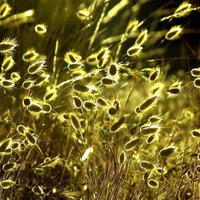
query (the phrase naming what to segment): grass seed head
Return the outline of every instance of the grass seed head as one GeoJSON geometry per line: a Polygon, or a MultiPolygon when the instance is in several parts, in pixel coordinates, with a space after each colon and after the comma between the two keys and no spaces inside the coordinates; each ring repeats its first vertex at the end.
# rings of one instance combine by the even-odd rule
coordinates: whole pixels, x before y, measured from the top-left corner
{"type": "Polygon", "coordinates": [[[28,68],[27,72],[31,75],[35,74],[39,74],[43,72],[46,65],[45,64],[46,61],[44,60],[46,59],[45,56],[43,56],[34,61],[32,63],[28,68]]]}
{"type": "Polygon", "coordinates": [[[11,147],[12,140],[13,139],[9,138],[0,143],[0,153],[5,152],[7,152],[5,151],[11,147]]]}
{"type": "Polygon", "coordinates": [[[124,151],[122,151],[119,156],[118,161],[120,165],[124,164],[124,163],[126,160],[126,155],[124,151]]]}
{"type": "Polygon", "coordinates": [[[142,30],[142,31],[137,38],[135,42],[135,45],[141,46],[147,41],[148,35],[148,30],[146,29],[144,30],[142,30]]]}
{"type": "Polygon", "coordinates": [[[3,64],[2,62],[1,68],[3,72],[6,72],[13,68],[13,67],[15,64],[15,63],[12,56],[8,55],[5,55],[3,59],[3,64]]]}
{"type": "Polygon", "coordinates": [[[195,68],[191,70],[191,75],[194,77],[200,77],[200,68],[195,68]]]}
{"type": "Polygon", "coordinates": [[[17,72],[12,72],[10,77],[14,83],[15,82],[16,82],[20,80],[21,78],[20,74],[17,72]]]}
{"type": "Polygon", "coordinates": [[[197,88],[199,89],[200,87],[200,78],[199,77],[197,78],[193,81],[193,85],[197,88]]]}
{"type": "Polygon", "coordinates": [[[135,138],[133,139],[132,139],[125,144],[124,147],[125,151],[131,151],[137,144],[138,146],[138,144],[140,140],[139,138],[135,138]]]}
{"type": "Polygon", "coordinates": [[[146,170],[150,170],[154,169],[154,165],[152,164],[147,161],[144,160],[140,162],[140,166],[141,168],[146,170]]]}
{"type": "Polygon", "coordinates": [[[179,39],[181,35],[183,32],[183,27],[182,29],[181,25],[176,25],[178,26],[174,26],[166,33],[165,38],[168,40],[175,40],[179,39]]]}
{"type": "Polygon", "coordinates": [[[9,172],[14,171],[15,167],[16,169],[17,164],[14,162],[9,162],[5,164],[4,164],[2,168],[5,172],[9,172]]]}
{"type": "Polygon", "coordinates": [[[119,130],[122,126],[122,125],[126,125],[125,124],[126,117],[121,117],[119,120],[112,124],[111,128],[110,129],[111,132],[115,132],[119,130]]]}
{"type": "Polygon", "coordinates": [[[148,186],[152,188],[158,188],[159,185],[157,181],[153,179],[149,179],[148,182],[148,186]]]}
{"type": "Polygon", "coordinates": [[[109,105],[107,101],[104,99],[100,97],[98,97],[96,101],[96,103],[100,106],[104,107],[109,105]]]}
{"type": "Polygon", "coordinates": [[[199,138],[200,140],[200,130],[198,129],[196,129],[191,132],[192,137],[197,138],[199,138]]]}
{"type": "Polygon", "coordinates": [[[28,49],[23,55],[23,57],[22,57],[24,62],[31,62],[35,60],[39,57],[39,55],[35,50],[34,48],[32,48],[28,49]]]}
{"type": "Polygon", "coordinates": [[[175,11],[173,16],[176,18],[179,18],[184,17],[190,14],[191,10],[191,8],[192,4],[191,4],[187,1],[183,1],[175,11]]]}
{"type": "Polygon", "coordinates": [[[142,50],[143,48],[143,47],[136,45],[135,45],[131,47],[127,50],[127,55],[131,57],[138,56],[142,50]]]}
{"type": "Polygon", "coordinates": [[[159,155],[162,157],[166,157],[174,153],[174,151],[178,149],[178,148],[174,146],[170,146],[166,148],[162,148],[164,149],[160,150],[159,155]]]}
{"type": "Polygon", "coordinates": [[[12,56],[14,53],[15,49],[18,45],[16,40],[15,38],[13,39],[8,38],[4,39],[1,43],[0,41],[0,53],[4,55],[8,55],[12,56]]]}
{"type": "Polygon", "coordinates": [[[146,111],[152,108],[157,102],[160,96],[159,94],[155,94],[151,96],[146,100],[142,103],[140,105],[138,109],[140,110],[138,111],[144,112],[142,111],[146,111]]]}
{"type": "Polygon", "coordinates": [[[71,113],[70,116],[71,125],[72,125],[74,129],[79,130],[81,129],[81,126],[80,121],[75,115],[71,113]]]}
{"type": "Polygon", "coordinates": [[[10,8],[10,6],[6,1],[2,1],[0,4],[0,19],[2,19],[8,16],[9,15],[10,15],[12,8],[11,6],[10,8]]]}
{"type": "Polygon", "coordinates": [[[37,24],[34,29],[36,30],[34,31],[40,35],[44,35],[47,31],[47,26],[44,24],[37,24]]]}
{"type": "Polygon", "coordinates": [[[89,87],[86,86],[82,84],[78,83],[74,83],[73,86],[73,90],[75,90],[77,92],[86,93],[90,91],[89,87]]]}
{"type": "Polygon", "coordinates": [[[0,182],[0,184],[1,188],[6,189],[8,189],[14,186],[15,184],[15,182],[9,179],[5,180],[4,180],[0,182]]]}
{"type": "Polygon", "coordinates": [[[10,90],[14,89],[15,85],[15,82],[11,79],[3,79],[0,81],[0,85],[5,89],[10,90]]]}

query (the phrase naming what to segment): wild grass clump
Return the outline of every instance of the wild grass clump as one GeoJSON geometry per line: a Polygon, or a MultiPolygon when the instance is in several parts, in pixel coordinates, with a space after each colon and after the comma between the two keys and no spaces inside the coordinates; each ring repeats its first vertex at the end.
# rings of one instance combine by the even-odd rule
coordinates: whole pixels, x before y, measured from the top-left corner
{"type": "Polygon", "coordinates": [[[200,5],[195,1],[184,1],[180,3],[171,0],[167,4],[156,1],[139,1],[133,2],[126,0],[117,2],[100,0],[90,1],[44,1],[4,1],[0,5],[0,25],[1,33],[0,44],[1,62],[0,85],[0,178],[0,199],[11,200],[62,199],[129,200],[149,199],[166,200],[177,200],[200,199],[200,121],[200,108],[199,104],[200,94],[200,70],[199,66],[200,52],[199,28],[196,23],[200,20],[200,5]]]}

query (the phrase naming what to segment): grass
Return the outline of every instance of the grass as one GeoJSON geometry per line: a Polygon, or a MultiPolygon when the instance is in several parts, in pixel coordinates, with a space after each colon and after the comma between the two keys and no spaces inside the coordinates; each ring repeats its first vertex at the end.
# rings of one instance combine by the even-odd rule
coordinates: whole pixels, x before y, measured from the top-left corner
{"type": "Polygon", "coordinates": [[[43,1],[27,1],[22,4],[20,1],[1,1],[0,18],[1,40],[0,44],[1,60],[0,87],[0,167],[0,199],[30,200],[41,199],[57,200],[61,199],[98,200],[137,200],[141,199],[169,200],[196,200],[200,198],[199,180],[200,166],[200,155],[199,90],[200,86],[199,49],[199,29],[196,22],[200,20],[199,13],[200,7],[196,1],[185,1],[181,4],[175,1],[170,1],[166,4],[155,1],[121,1],[114,3],[110,1],[85,1],[81,3],[77,1],[43,1]]]}

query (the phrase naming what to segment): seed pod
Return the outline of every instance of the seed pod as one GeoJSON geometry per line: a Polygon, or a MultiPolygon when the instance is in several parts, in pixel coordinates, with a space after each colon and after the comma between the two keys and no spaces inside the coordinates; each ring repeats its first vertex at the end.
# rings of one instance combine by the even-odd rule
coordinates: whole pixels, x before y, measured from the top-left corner
{"type": "Polygon", "coordinates": [[[180,36],[183,32],[183,27],[182,29],[181,25],[177,25],[179,26],[174,26],[166,33],[165,38],[168,40],[175,40],[180,38],[180,36]]]}
{"type": "Polygon", "coordinates": [[[139,142],[140,141],[139,138],[135,138],[127,142],[124,146],[125,151],[131,151],[139,142]]]}
{"type": "Polygon", "coordinates": [[[47,93],[46,91],[44,98],[44,101],[48,101],[46,102],[52,101],[56,99],[58,95],[57,94],[57,89],[53,88],[51,88],[47,89],[47,93]]]}
{"type": "Polygon", "coordinates": [[[197,165],[195,171],[196,172],[199,174],[200,174],[200,165],[197,165]]]}
{"type": "Polygon", "coordinates": [[[149,116],[148,122],[154,124],[160,123],[162,120],[162,118],[158,116],[154,115],[150,117],[149,116]]]}
{"type": "Polygon", "coordinates": [[[13,139],[9,138],[0,143],[0,152],[7,152],[5,151],[11,147],[12,140],[13,139]]]}
{"type": "Polygon", "coordinates": [[[81,21],[85,21],[89,20],[90,16],[90,12],[89,12],[86,10],[80,10],[77,12],[77,16],[81,21]]]}
{"type": "Polygon", "coordinates": [[[149,124],[144,124],[144,125],[140,127],[140,132],[145,135],[154,134],[158,133],[160,130],[160,126],[159,125],[149,124]]]}
{"type": "Polygon", "coordinates": [[[146,143],[149,144],[153,142],[155,138],[155,135],[151,135],[147,137],[149,138],[146,139],[146,143]]]}
{"type": "Polygon", "coordinates": [[[72,99],[74,107],[77,108],[77,109],[82,107],[82,100],[77,96],[73,96],[72,99]]]}
{"type": "Polygon", "coordinates": [[[178,148],[174,146],[170,146],[166,148],[163,148],[162,151],[161,149],[159,153],[161,157],[165,157],[171,155],[173,152],[174,154],[174,151],[178,149],[178,148]]]}
{"type": "Polygon", "coordinates": [[[78,83],[74,83],[73,86],[73,90],[78,91],[76,92],[81,92],[85,93],[90,91],[89,87],[83,85],[78,83]]]}
{"type": "Polygon", "coordinates": [[[166,174],[167,172],[164,168],[160,167],[156,167],[155,172],[160,175],[162,174],[166,174]]]}
{"type": "Polygon", "coordinates": [[[103,60],[109,56],[109,48],[107,47],[103,47],[98,53],[96,57],[97,60],[103,60]]]}
{"type": "Polygon", "coordinates": [[[43,189],[39,186],[35,186],[32,188],[32,192],[36,195],[39,196],[44,194],[44,193],[43,189]]]}
{"type": "Polygon", "coordinates": [[[152,170],[154,167],[154,165],[153,165],[147,161],[144,160],[140,162],[140,167],[143,169],[148,170],[152,170]]]}
{"type": "Polygon", "coordinates": [[[103,106],[108,106],[109,104],[105,101],[107,100],[102,99],[104,98],[98,97],[96,101],[98,105],[102,106],[105,107],[103,106]]]}
{"type": "Polygon", "coordinates": [[[199,162],[200,160],[200,153],[198,153],[197,158],[199,162]]]}
{"type": "Polygon", "coordinates": [[[12,149],[15,150],[19,149],[20,143],[18,142],[12,142],[12,149]]]}
{"type": "Polygon", "coordinates": [[[146,42],[148,35],[148,30],[146,29],[142,31],[137,38],[135,42],[135,45],[141,46],[142,45],[146,42]]]}
{"type": "Polygon", "coordinates": [[[200,88],[200,78],[196,78],[193,82],[193,84],[196,88],[200,88]]]}
{"type": "Polygon", "coordinates": [[[192,137],[197,138],[199,138],[200,140],[200,133],[199,129],[196,129],[191,132],[192,137]]]}
{"type": "Polygon", "coordinates": [[[191,70],[191,75],[194,77],[200,77],[200,68],[195,68],[191,70]]]}
{"type": "Polygon", "coordinates": [[[92,110],[97,109],[97,105],[93,102],[89,101],[84,101],[84,103],[83,104],[85,109],[92,110]]]}
{"type": "Polygon", "coordinates": [[[143,47],[135,45],[131,47],[127,50],[127,55],[131,57],[136,56],[138,56],[141,51],[142,51],[143,47]]]}
{"type": "Polygon", "coordinates": [[[35,50],[34,48],[30,48],[32,49],[28,49],[26,53],[24,53],[23,58],[24,61],[27,62],[33,61],[37,59],[39,55],[35,50]]]}
{"type": "Polygon", "coordinates": [[[92,54],[86,58],[86,63],[90,65],[97,65],[97,61],[96,56],[98,55],[94,54],[92,54]]]}
{"type": "Polygon", "coordinates": [[[110,107],[107,112],[109,115],[115,115],[117,111],[115,107],[110,107]]]}
{"type": "Polygon", "coordinates": [[[24,135],[26,130],[28,129],[23,125],[18,125],[16,129],[19,134],[24,135]]]}
{"type": "Polygon", "coordinates": [[[154,105],[155,105],[155,104],[158,100],[160,96],[159,94],[155,94],[153,95],[146,100],[141,104],[140,103],[139,110],[141,111],[145,111],[149,109],[154,105]]]}
{"type": "Polygon", "coordinates": [[[47,31],[47,26],[44,24],[37,24],[34,29],[35,29],[35,32],[41,35],[44,35],[47,31]]]}
{"type": "Polygon", "coordinates": [[[0,41],[0,53],[6,55],[13,55],[15,49],[18,45],[16,40],[15,38],[13,39],[8,38],[4,39],[1,43],[0,41]]]}
{"type": "Polygon", "coordinates": [[[157,69],[152,70],[151,74],[150,72],[149,81],[152,82],[153,82],[157,80],[160,74],[160,67],[155,68],[157,69]]]}
{"type": "Polygon", "coordinates": [[[34,114],[38,114],[39,112],[43,111],[43,107],[39,104],[35,102],[32,102],[27,108],[28,111],[34,114]]]}
{"type": "Polygon", "coordinates": [[[142,112],[139,107],[138,105],[135,109],[135,113],[138,114],[142,112]]]}
{"type": "Polygon", "coordinates": [[[14,186],[15,184],[15,182],[9,179],[5,180],[4,180],[0,182],[0,184],[1,188],[6,189],[8,189],[14,186]]]}
{"type": "Polygon", "coordinates": [[[11,80],[9,80],[4,79],[0,81],[0,85],[4,88],[7,89],[13,89],[15,85],[15,82],[14,81],[10,79],[11,80]]]}
{"type": "Polygon", "coordinates": [[[153,179],[149,179],[148,182],[148,186],[152,188],[158,188],[158,184],[159,185],[157,181],[153,179]]]}
{"type": "Polygon", "coordinates": [[[74,129],[79,130],[81,129],[81,125],[78,119],[75,115],[71,113],[70,116],[71,123],[74,129]]]}
{"type": "Polygon", "coordinates": [[[118,73],[118,68],[116,64],[113,63],[109,66],[108,71],[108,75],[111,76],[116,76],[118,73]]]}
{"type": "Polygon", "coordinates": [[[45,64],[46,60],[45,62],[45,57],[41,57],[35,61],[29,66],[27,72],[28,70],[28,73],[32,75],[35,74],[39,74],[44,71],[45,64]]]}
{"type": "Polygon", "coordinates": [[[80,62],[82,58],[80,55],[74,52],[67,52],[64,57],[64,61],[69,64],[70,63],[80,62]]]}
{"type": "Polygon", "coordinates": [[[6,72],[13,68],[13,67],[15,63],[12,57],[13,56],[4,56],[2,65],[1,66],[2,71],[5,72],[6,72]]]}
{"type": "Polygon", "coordinates": [[[118,83],[116,79],[107,77],[103,77],[101,80],[101,84],[106,86],[110,86],[114,85],[118,83]]]}
{"type": "Polygon", "coordinates": [[[21,75],[20,77],[19,73],[15,72],[12,72],[10,78],[11,76],[11,78],[14,83],[20,80],[21,79],[21,75]]]}
{"type": "Polygon", "coordinates": [[[119,158],[118,159],[119,164],[121,165],[125,162],[126,158],[126,155],[124,151],[123,150],[120,154],[119,158]]]}
{"type": "Polygon", "coordinates": [[[111,132],[115,132],[119,130],[120,129],[122,125],[124,125],[126,117],[123,117],[119,119],[119,120],[112,124],[111,128],[110,129],[111,132]]]}
{"type": "Polygon", "coordinates": [[[5,172],[9,172],[13,171],[16,167],[16,163],[14,162],[9,162],[5,164],[4,163],[3,167],[2,167],[5,172]]]}
{"type": "Polygon", "coordinates": [[[10,13],[12,9],[12,7],[10,7],[10,6],[6,1],[2,1],[0,4],[0,19],[2,19],[8,16],[10,13]]]}
{"type": "Polygon", "coordinates": [[[79,62],[73,62],[75,63],[70,63],[68,64],[68,68],[70,71],[74,71],[80,69],[84,66],[83,63],[79,62]]]}
{"type": "Polygon", "coordinates": [[[29,97],[24,97],[23,101],[22,102],[23,106],[26,107],[30,106],[32,103],[32,99],[29,97]]]}
{"type": "Polygon", "coordinates": [[[35,81],[31,80],[27,80],[22,83],[22,87],[26,90],[28,90],[32,88],[33,86],[34,88],[34,85],[35,81]]]}
{"type": "Polygon", "coordinates": [[[35,136],[34,138],[34,135],[27,131],[25,132],[25,136],[29,144],[33,145],[36,144],[37,140],[35,136]]]}
{"type": "Polygon", "coordinates": [[[46,113],[50,113],[52,110],[52,106],[48,103],[42,103],[41,107],[42,105],[42,112],[46,113]]]}
{"type": "Polygon", "coordinates": [[[173,16],[177,18],[184,17],[190,14],[191,10],[191,8],[192,4],[191,4],[187,1],[183,1],[175,11],[173,15],[173,16]]]}

